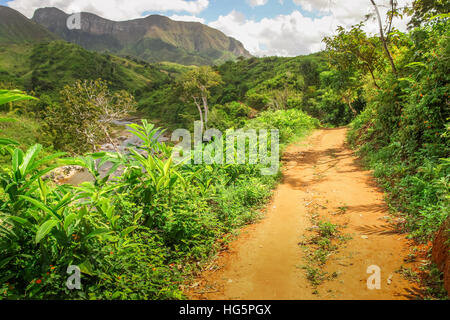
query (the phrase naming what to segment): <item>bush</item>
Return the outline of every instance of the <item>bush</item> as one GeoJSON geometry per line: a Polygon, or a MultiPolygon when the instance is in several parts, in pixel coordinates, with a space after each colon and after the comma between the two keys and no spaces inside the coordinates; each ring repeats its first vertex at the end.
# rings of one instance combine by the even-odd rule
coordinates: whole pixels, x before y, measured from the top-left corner
{"type": "Polygon", "coordinates": [[[249,121],[247,126],[253,128],[259,128],[278,129],[280,132],[280,139],[283,144],[290,142],[297,137],[303,136],[312,129],[320,127],[320,121],[307,115],[302,111],[295,109],[291,109],[289,110],[267,111],[260,113],[258,117],[249,121]]]}
{"type": "MultiPolygon", "coordinates": [[[[0,174],[0,275],[0,297],[8,299],[183,299],[181,285],[186,276],[197,270],[199,264],[207,259],[217,249],[226,234],[258,217],[258,209],[264,205],[280,175],[260,176],[261,165],[195,165],[175,166],[171,157],[171,148],[152,139],[159,130],[144,120],[142,125],[130,125],[132,132],[143,139],[144,156],[132,147],[129,154],[95,153],[76,158],[62,158],[62,153],[40,158],[42,147],[36,144],[24,152],[11,140],[0,141],[2,150],[10,155],[11,165],[4,168],[0,174]],[[91,173],[95,181],[82,183],[78,186],[59,186],[43,178],[52,170],[62,165],[75,165],[83,167],[91,173]],[[80,290],[70,290],[66,287],[67,267],[77,265],[82,273],[80,290]],[[113,170],[105,177],[99,175],[100,163],[110,162],[115,169],[122,167],[121,176],[109,179],[113,170]]],[[[297,110],[266,113],[253,121],[262,127],[270,119],[269,127],[280,126],[285,140],[291,140],[290,134],[304,133],[315,125],[315,121],[297,110]],[[296,130],[288,131],[289,124],[293,124],[296,130]]]]}
{"type": "Polygon", "coordinates": [[[403,229],[412,232],[412,236],[429,241],[449,214],[449,146],[449,87],[450,73],[448,61],[450,52],[448,21],[434,23],[415,30],[410,34],[410,50],[404,49],[397,60],[402,77],[398,79],[391,75],[384,77],[380,90],[373,92],[367,108],[352,123],[348,138],[349,142],[364,156],[368,165],[375,170],[375,175],[388,192],[388,200],[392,208],[407,219],[403,229]]]}

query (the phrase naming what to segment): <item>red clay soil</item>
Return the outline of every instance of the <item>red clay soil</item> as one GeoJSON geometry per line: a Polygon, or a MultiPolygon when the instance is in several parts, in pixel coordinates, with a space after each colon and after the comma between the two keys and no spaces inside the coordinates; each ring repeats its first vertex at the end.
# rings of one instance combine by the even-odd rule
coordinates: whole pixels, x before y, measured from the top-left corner
{"type": "Polygon", "coordinates": [[[450,236],[449,232],[450,228],[450,220],[447,220],[441,228],[437,234],[433,243],[432,256],[433,262],[435,262],[444,275],[444,285],[450,299],[450,244],[449,246],[450,236]]]}
{"type": "Polygon", "coordinates": [[[370,171],[364,171],[350,149],[345,146],[346,129],[316,130],[307,140],[290,146],[284,155],[283,180],[276,190],[264,218],[259,222],[243,229],[238,237],[229,245],[229,250],[221,252],[217,258],[187,290],[186,294],[192,299],[247,300],[360,299],[411,299],[417,296],[417,288],[396,271],[409,264],[404,262],[411,245],[404,235],[396,232],[388,221],[389,215],[382,192],[376,185],[370,171]],[[338,277],[326,281],[316,288],[307,280],[303,267],[306,263],[305,250],[299,245],[311,231],[311,214],[318,214],[320,218],[341,226],[342,233],[351,235],[351,239],[341,244],[338,250],[330,256],[323,270],[338,277]],[[372,265],[380,266],[381,272],[381,289],[369,290],[367,284],[367,268],[372,265]]]}

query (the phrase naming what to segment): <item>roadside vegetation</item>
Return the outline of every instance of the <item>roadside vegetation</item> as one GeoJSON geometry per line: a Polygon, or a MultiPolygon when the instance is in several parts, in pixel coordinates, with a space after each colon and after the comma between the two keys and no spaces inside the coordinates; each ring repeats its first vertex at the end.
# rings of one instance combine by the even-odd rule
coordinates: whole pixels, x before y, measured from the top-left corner
{"type": "MultiPolygon", "coordinates": [[[[130,146],[130,154],[96,153],[68,159],[61,152],[41,157],[42,146],[37,144],[24,151],[13,141],[2,138],[2,151],[10,157],[10,164],[3,166],[0,176],[3,191],[0,198],[1,218],[1,295],[9,299],[60,299],[64,298],[103,299],[179,299],[183,297],[180,287],[186,277],[199,268],[198,263],[205,261],[219,246],[224,237],[237,228],[258,218],[258,210],[263,206],[279,176],[260,176],[261,165],[190,165],[178,166],[173,164],[171,147],[160,144],[153,139],[159,130],[144,120],[142,125],[132,125],[132,132],[142,138],[145,144],[138,149],[130,146]],[[95,181],[84,183],[78,186],[58,185],[43,177],[55,168],[69,164],[83,166],[95,177],[95,181]],[[82,290],[70,290],[65,286],[66,270],[72,264],[81,268],[83,283],[82,290]],[[114,163],[113,168],[106,177],[100,177],[98,170],[104,162],[114,163]],[[122,172],[120,176],[109,179],[110,175],[120,167],[122,172]]],[[[259,122],[261,128],[281,128],[281,137],[290,138],[295,134],[304,134],[317,126],[318,122],[299,111],[276,111],[253,120],[259,122]],[[293,133],[288,125],[293,121],[300,127],[293,133]]]]}
{"type": "MultiPolygon", "coordinates": [[[[325,39],[332,73],[342,75],[344,87],[340,88],[343,93],[351,91],[353,101],[361,101],[365,107],[361,111],[355,108],[359,115],[351,122],[348,142],[356,150],[368,167],[374,170],[375,177],[386,192],[386,197],[399,231],[408,232],[410,237],[422,243],[432,242],[436,233],[449,218],[450,158],[449,130],[450,126],[449,79],[450,36],[448,6],[443,1],[415,1],[412,10],[401,10],[394,7],[388,15],[387,27],[377,36],[369,36],[362,31],[363,23],[348,30],[338,29],[338,35],[325,39]],[[406,34],[390,28],[390,19],[403,14],[412,14],[410,29],[406,34]]],[[[430,262],[422,272],[423,284],[430,289],[430,278],[442,280],[442,274],[435,276],[440,271],[430,262]]],[[[435,297],[442,297],[441,289],[433,290],[435,297]]],[[[424,256],[429,259],[431,255],[431,245],[424,256]]]]}
{"type": "MultiPolygon", "coordinates": [[[[399,226],[402,230],[411,232],[411,236],[428,242],[448,217],[449,211],[449,176],[450,172],[449,143],[449,60],[450,49],[448,15],[438,15],[430,20],[425,19],[420,27],[415,28],[406,34],[396,31],[392,32],[389,45],[395,64],[395,73],[390,66],[382,50],[374,53],[379,66],[374,74],[378,88],[371,77],[364,77],[364,69],[355,68],[352,74],[361,80],[358,84],[366,103],[365,109],[351,124],[348,140],[359,152],[387,192],[389,205],[403,219],[399,226]]],[[[338,35],[334,41],[340,41],[343,47],[349,47],[354,40],[351,36],[352,32],[338,35]]],[[[341,55],[341,51],[333,44],[329,45],[331,60],[341,55]]],[[[346,52],[357,61],[358,52],[350,49],[346,52]]],[[[365,43],[378,41],[363,35],[365,43]]],[[[356,50],[364,50],[363,44],[356,50]]],[[[341,63],[336,66],[345,67],[341,63]]]]}

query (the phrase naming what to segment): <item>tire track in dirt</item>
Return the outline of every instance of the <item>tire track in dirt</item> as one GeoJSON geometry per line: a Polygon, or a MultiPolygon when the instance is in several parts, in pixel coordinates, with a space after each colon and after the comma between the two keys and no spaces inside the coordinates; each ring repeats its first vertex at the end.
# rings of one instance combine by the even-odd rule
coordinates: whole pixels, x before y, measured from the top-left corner
{"type": "Polygon", "coordinates": [[[381,191],[375,184],[371,172],[362,169],[352,152],[344,144],[347,129],[325,129],[316,131],[306,140],[290,146],[284,154],[283,181],[275,191],[265,216],[261,221],[242,230],[240,235],[230,245],[228,251],[222,252],[214,262],[214,266],[203,272],[186,293],[192,299],[245,300],[361,299],[410,299],[417,295],[418,289],[396,272],[405,264],[404,259],[408,254],[411,245],[404,235],[396,232],[387,221],[389,214],[381,191]],[[312,225],[311,214],[319,214],[321,219],[343,226],[342,232],[351,235],[351,239],[340,245],[338,251],[331,254],[323,270],[339,275],[334,279],[326,281],[315,289],[307,279],[302,268],[306,263],[305,252],[299,244],[310,232],[312,225]],[[372,265],[381,267],[381,290],[371,290],[367,289],[367,268],[372,265]]]}

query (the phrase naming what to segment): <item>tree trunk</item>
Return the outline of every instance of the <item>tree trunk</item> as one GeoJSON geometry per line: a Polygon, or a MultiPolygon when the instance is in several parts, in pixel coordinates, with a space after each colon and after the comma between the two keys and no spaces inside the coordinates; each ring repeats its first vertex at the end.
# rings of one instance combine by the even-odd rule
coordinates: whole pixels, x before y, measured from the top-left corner
{"type": "Polygon", "coordinates": [[[120,153],[120,152],[117,146],[114,142],[110,135],[109,134],[108,130],[107,130],[106,126],[102,126],[104,125],[101,126],[108,140],[113,147],[116,152],[119,153],[120,153]]]}
{"type": "Polygon", "coordinates": [[[397,70],[395,66],[395,64],[392,57],[387,45],[386,38],[385,40],[382,22],[381,18],[380,13],[376,4],[374,0],[370,0],[373,5],[375,9],[378,21],[380,32],[380,37],[386,54],[390,62],[393,73],[397,76],[397,70]]]}
{"type": "Polygon", "coordinates": [[[348,105],[351,110],[354,114],[356,117],[357,113],[357,112],[353,107],[350,101],[348,101],[348,105]]]}
{"type": "Polygon", "coordinates": [[[208,117],[209,109],[207,99],[205,96],[202,96],[202,98],[204,110],[205,115],[204,120],[205,130],[208,130],[208,117]]]}
{"type": "Polygon", "coordinates": [[[395,6],[394,4],[394,0],[390,0],[391,9],[391,13],[389,19],[389,25],[387,33],[387,38],[386,36],[387,41],[389,41],[391,30],[392,32],[392,27],[394,15],[395,6]]]}
{"type": "Polygon", "coordinates": [[[379,85],[378,85],[372,69],[369,67],[368,68],[370,73],[373,80],[375,86],[379,89],[380,89],[379,85]]]}
{"type": "Polygon", "coordinates": [[[204,130],[204,126],[203,113],[202,109],[196,98],[194,98],[195,105],[197,106],[200,117],[201,127],[201,131],[203,135],[204,130]]]}

